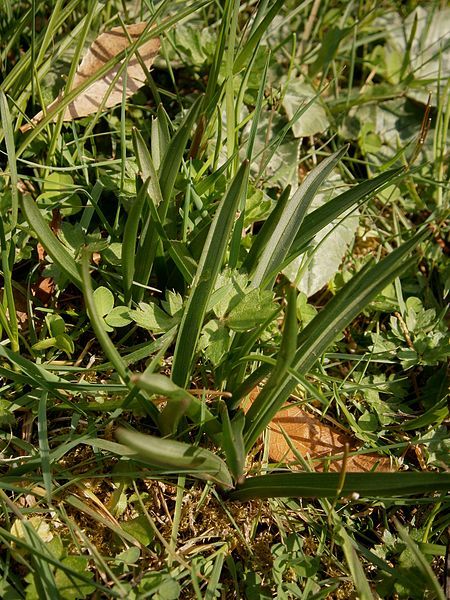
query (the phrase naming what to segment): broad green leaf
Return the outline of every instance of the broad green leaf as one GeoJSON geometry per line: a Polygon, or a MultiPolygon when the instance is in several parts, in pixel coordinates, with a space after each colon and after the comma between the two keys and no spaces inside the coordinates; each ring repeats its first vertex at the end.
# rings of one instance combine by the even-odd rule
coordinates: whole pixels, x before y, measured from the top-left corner
{"type": "MultiPolygon", "coordinates": [[[[300,145],[300,140],[295,138],[287,125],[286,119],[270,110],[266,109],[261,111],[260,117],[257,123],[253,146],[253,155],[251,165],[251,175],[258,179],[263,177],[266,186],[279,187],[283,188],[291,184],[295,190],[298,183],[298,168],[300,145]]],[[[253,125],[247,125],[244,131],[244,138],[251,135],[253,131],[253,125]]],[[[243,149],[240,156],[244,155],[243,149]]]]}
{"type": "MultiPolygon", "coordinates": [[[[296,138],[312,136],[325,131],[329,125],[327,115],[318,97],[315,102],[299,117],[292,127],[293,132],[296,138]]],[[[312,87],[301,78],[291,78],[287,84],[282,100],[282,105],[286,112],[288,119],[292,119],[296,111],[302,103],[307,103],[317,94],[312,87]]]]}
{"type": "Polygon", "coordinates": [[[62,317],[58,315],[50,314],[46,315],[45,319],[52,336],[56,336],[65,333],[65,323],[62,317]]]}
{"type": "Polygon", "coordinates": [[[414,541],[408,533],[405,527],[402,526],[398,520],[394,518],[394,522],[396,527],[403,542],[405,543],[413,558],[414,564],[416,568],[420,573],[422,581],[426,581],[428,584],[428,589],[432,592],[433,596],[439,600],[446,600],[447,595],[441,587],[434,572],[429,563],[414,541]]]}
{"type": "MultiPolygon", "coordinates": [[[[76,600],[80,598],[84,598],[95,591],[95,586],[88,584],[81,580],[67,575],[67,573],[57,568],[55,578],[55,583],[60,594],[67,600],[76,600]]],[[[89,571],[88,566],[89,557],[80,555],[68,556],[62,559],[62,563],[73,571],[83,575],[90,579],[94,577],[94,573],[89,571]]]]}
{"type": "Polygon", "coordinates": [[[139,326],[155,333],[159,333],[167,331],[175,324],[173,318],[168,315],[154,303],[147,303],[141,302],[136,310],[130,310],[128,314],[133,321],[139,326]]]}
{"type": "Polygon", "coordinates": [[[199,342],[199,349],[203,351],[205,357],[216,367],[222,360],[229,348],[230,344],[230,332],[221,321],[215,320],[211,320],[203,327],[199,342]]]}
{"type": "Polygon", "coordinates": [[[71,337],[67,334],[64,333],[59,335],[55,336],[55,344],[57,348],[65,352],[68,356],[72,356],[75,351],[75,347],[74,342],[71,337]]]}
{"type": "Polygon", "coordinates": [[[101,286],[96,288],[93,294],[94,301],[99,315],[103,317],[112,311],[114,304],[114,297],[111,291],[107,287],[101,286]]]}
{"type": "Polygon", "coordinates": [[[112,309],[105,317],[105,321],[110,327],[114,328],[118,328],[126,326],[130,324],[132,320],[129,314],[130,310],[127,306],[117,306],[112,309]]]}
{"type": "Polygon", "coordinates": [[[225,319],[225,324],[231,329],[235,331],[247,331],[253,329],[267,320],[273,313],[276,307],[274,300],[274,295],[272,291],[256,288],[247,293],[237,305],[233,308],[225,319]]]}

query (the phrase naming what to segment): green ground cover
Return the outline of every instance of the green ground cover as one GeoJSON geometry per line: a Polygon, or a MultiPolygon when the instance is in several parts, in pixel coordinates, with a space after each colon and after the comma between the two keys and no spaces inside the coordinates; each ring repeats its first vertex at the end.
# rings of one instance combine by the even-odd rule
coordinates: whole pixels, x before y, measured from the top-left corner
{"type": "Polygon", "coordinates": [[[175,598],[302,598],[448,598],[449,492],[448,377],[449,220],[450,12],[445,3],[290,1],[193,1],[4,0],[0,9],[0,245],[1,249],[0,352],[0,596],[6,599],[175,598]],[[287,402],[355,443],[332,447],[326,461],[314,452],[314,440],[306,435],[302,452],[290,425],[278,432],[292,459],[274,459],[274,433],[268,426],[287,402]],[[125,40],[123,48],[103,56],[100,41],[93,48],[101,63],[80,82],[76,68],[100,34],[113,30],[125,40]],[[74,102],[92,102],[92,84],[100,82],[100,97],[83,117],[65,119],[74,102]],[[149,73],[145,44],[158,36],[161,45],[149,73]],[[364,472],[353,472],[354,456],[366,462],[364,472]],[[143,85],[133,83],[136,71],[143,72],[143,85]]]}

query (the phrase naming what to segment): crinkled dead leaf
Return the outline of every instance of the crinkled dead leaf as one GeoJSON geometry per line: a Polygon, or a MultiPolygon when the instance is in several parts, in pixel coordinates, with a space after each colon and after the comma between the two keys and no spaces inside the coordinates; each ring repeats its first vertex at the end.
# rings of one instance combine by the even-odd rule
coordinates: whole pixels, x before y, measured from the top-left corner
{"type": "MultiPolygon", "coordinates": [[[[348,435],[324,424],[316,417],[306,412],[295,404],[286,404],[276,415],[269,424],[268,428],[270,432],[268,454],[271,461],[279,463],[291,464],[295,468],[299,463],[298,458],[291,448],[291,444],[295,448],[296,452],[306,459],[314,460],[314,470],[321,471],[338,472],[342,470],[344,454],[347,446],[350,453],[358,449],[355,439],[348,435]],[[328,459],[337,456],[341,458],[328,459]],[[290,445],[286,439],[290,439],[290,445]]],[[[366,472],[373,471],[384,472],[396,470],[390,460],[376,453],[347,456],[345,468],[346,472],[366,472]]],[[[254,401],[259,392],[258,386],[248,397],[249,403],[254,401]]],[[[244,411],[248,410],[249,404],[244,407],[244,411]]]]}
{"type": "MultiPolygon", "coordinates": [[[[127,48],[139,38],[147,26],[144,21],[124,28],[120,26],[102,34],[93,42],[83,59],[77,71],[70,91],[82,85],[109,61],[127,48]]],[[[124,61],[121,61],[104,75],[90,85],[73,100],[66,108],[64,112],[64,121],[68,121],[91,114],[96,112],[104,100],[104,108],[110,108],[122,102],[125,72],[120,75],[110,91],[109,88],[124,61]]],[[[158,38],[153,38],[141,45],[129,60],[126,69],[126,86],[125,97],[129,97],[146,83],[146,73],[139,60],[137,52],[147,70],[151,67],[154,59],[159,52],[160,42],[158,38]]],[[[36,124],[43,119],[44,114],[41,110],[32,120],[32,124],[36,124]]],[[[46,112],[56,107],[61,100],[62,96],[60,96],[46,108],[46,112]]],[[[20,128],[22,132],[29,130],[32,125],[27,124],[20,128]]]]}
{"type": "MultiPolygon", "coordinates": [[[[321,471],[325,468],[331,472],[341,471],[342,467],[342,459],[324,460],[328,457],[343,456],[347,444],[351,452],[357,450],[354,438],[324,424],[317,418],[294,405],[287,405],[279,411],[269,425],[270,434],[269,443],[269,456],[272,461],[286,463],[299,462],[287,441],[286,436],[290,438],[291,443],[303,457],[313,459],[325,459],[315,466],[315,471],[321,471]]],[[[348,456],[346,461],[345,470],[349,472],[390,471],[394,470],[389,459],[374,453],[348,456]]]]}

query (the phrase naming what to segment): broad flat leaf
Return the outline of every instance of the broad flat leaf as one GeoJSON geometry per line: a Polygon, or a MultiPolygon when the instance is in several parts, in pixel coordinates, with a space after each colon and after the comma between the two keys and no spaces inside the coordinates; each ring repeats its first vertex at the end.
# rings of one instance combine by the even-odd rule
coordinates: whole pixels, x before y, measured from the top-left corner
{"type": "Polygon", "coordinates": [[[129,325],[131,323],[131,319],[129,315],[129,308],[125,306],[118,306],[114,308],[106,315],[105,320],[108,325],[113,328],[122,327],[129,325]]]}
{"type": "Polygon", "coordinates": [[[103,317],[109,313],[113,309],[114,303],[114,297],[111,291],[107,287],[101,286],[95,290],[93,295],[94,299],[99,315],[103,317]]]}
{"type": "MultiPolygon", "coordinates": [[[[82,580],[78,580],[74,577],[59,569],[57,569],[55,577],[55,582],[58,590],[66,600],[76,600],[80,598],[84,598],[93,593],[95,589],[94,585],[91,585],[82,580]]],[[[88,557],[82,556],[75,556],[71,555],[62,559],[63,566],[70,568],[74,572],[82,574],[85,578],[93,579],[94,575],[88,568],[88,557]]]]}
{"type": "MultiPolygon", "coordinates": [[[[353,239],[358,225],[359,214],[356,210],[342,220],[342,218],[326,226],[317,234],[312,243],[313,255],[304,269],[298,288],[309,297],[318,291],[331,280],[337,271],[347,250],[353,239]]],[[[320,193],[315,197],[311,205],[311,210],[315,210],[328,201],[332,201],[333,197],[347,189],[339,175],[330,177],[327,183],[327,190],[320,193]]],[[[289,264],[283,271],[290,281],[295,281],[306,257],[300,256],[289,264]]]]}
{"type": "MultiPolygon", "coordinates": [[[[272,461],[287,463],[299,461],[291,449],[283,432],[290,438],[292,444],[301,455],[313,459],[324,458],[343,454],[346,444],[348,444],[350,451],[355,450],[355,440],[351,437],[322,423],[319,419],[307,413],[297,406],[287,404],[286,407],[279,411],[269,426],[270,433],[269,444],[269,456],[272,461]]],[[[376,454],[372,453],[352,456],[347,457],[346,472],[388,471],[393,471],[389,459],[376,454]]],[[[337,472],[342,469],[342,460],[325,460],[315,465],[315,470],[321,471],[325,468],[330,471],[337,472]]]]}
{"type": "MultiPolygon", "coordinates": [[[[104,75],[90,85],[65,108],[63,120],[67,121],[86,116],[96,112],[105,99],[104,108],[109,108],[121,103],[124,91],[124,77],[126,73],[126,84],[125,97],[129,97],[146,83],[146,75],[135,53],[129,60],[125,71],[117,79],[105,100],[106,95],[113,80],[117,74],[123,61],[114,66],[104,75]]],[[[122,52],[139,38],[147,26],[145,22],[135,24],[125,27],[126,31],[120,26],[100,35],[89,48],[77,71],[70,92],[82,85],[109,61],[122,52]]],[[[158,38],[154,38],[139,46],[137,52],[148,70],[159,50],[160,42],[158,38]]],[[[32,120],[33,125],[39,123],[44,116],[42,110],[32,120]]],[[[61,95],[47,107],[46,112],[56,107],[60,101],[61,95]]],[[[32,125],[26,125],[21,128],[21,132],[29,130],[32,125]]]]}
{"type": "Polygon", "coordinates": [[[254,328],[261,324],[273,314],[276,307],[273,298],[273,293],[268,290],[264,290],[257,288],[247,293],[244,297],[231,311],[225,321],[226,325],[235,331],[246,331],[254,328]]]}
{"type": "MultiPolygon", "coordinates": [[[[317,98],[315,102],[300,116],[292,126],[292,130],[296,138],[311,136],[321,133],[327,129],[329,122],[324,108],[320,103],[320,99],[317,98]]],[[[283,96],[282,104],[286,112],[288,118],[290,121],[300,106],[310,101],[316,94],[313,88],[299,78],[293,78],[288,82],[284,98],[283,96]]]]}
{"type": "Polygon", "coordinates": [[[166,331],[172,327],[174,323],[173,319],[170,317],[154,303],[147,304],[143,302],[140,302],[137,310],[130,310],[129,315],[137,325],[156,333],[166,331]]]}
{"type": "Polygon", "coordinates": [[[213,365],[217,366],[229,349],[230,341],[230,332],[221,321],[215,320],[210,320],[204,327],[199,342],[199,348],[204,351],[205,357],[211,361],[213,365]]]}

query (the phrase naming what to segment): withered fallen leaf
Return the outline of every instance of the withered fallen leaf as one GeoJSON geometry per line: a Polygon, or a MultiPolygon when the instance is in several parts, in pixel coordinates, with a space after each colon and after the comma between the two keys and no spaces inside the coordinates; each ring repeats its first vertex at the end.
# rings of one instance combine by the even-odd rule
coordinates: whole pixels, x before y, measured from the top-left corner
{"type": "MultiPolygon", "coordinates": [[[[71,87],[71,91],[83,84],[111,59],[127,48],[139,38],[148,24],[143,22],[125,27],[126,33],[122,25],[102,34],[93,42],[83,59],[76,73],[71,87]]],[[[123,62],[122,61],[97,80],[90,85],[73,100],[65,109],[63,120],[68,121],[95,113],[104,100],[111,84],[123,62]]],[[[126,69],[126,86],[125,97],[129,97],[146,83],[146,74],[135,52],[128,62],[126,69]]],[[[149,70],[160,48],[160,42],[158,38],[153,38],[138,47],[137,52],[148,70],[149,70]]],[[[122,102],[124,81],[124,72],[118,78],[105,100],[104,107],[109,108],[122,102]]],[[[40,122],[44,116],[42,111],[33,117],[31,124],[27,124],[21,127],[22,132],[28,131],[34,125],[40,122]]],[[[61,100],[62,94],[47,107],[47,112],[57,106],[61,100]]]]}
{"type": "MultiPolygon", "coordinates": [[[[338,472],[342,469],[342,460],[324,460],[328,457],[339,455],[343,456],[347,444],[351,451],[357,450],[355,439],[324,424],[317,418],[294,405],[287,405],[279,411],[269,425],[270,434],[269,443],[269,457],[273,462],[298,463],[298,459],[290,447],[283,432],[289,436],[292,444],[301,455],[313,459],[325,459],[315,466],[315,471],[323,471],[326,464],[328,471],[338,472]]],[[[389,459],[374,453],[347,456],[345,467],[346,472],[390,471],[394,470],[389,459]]]]}

